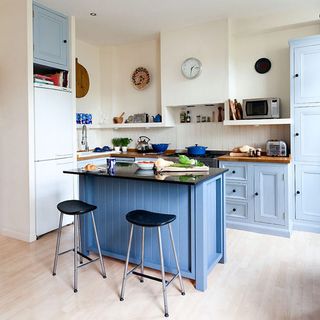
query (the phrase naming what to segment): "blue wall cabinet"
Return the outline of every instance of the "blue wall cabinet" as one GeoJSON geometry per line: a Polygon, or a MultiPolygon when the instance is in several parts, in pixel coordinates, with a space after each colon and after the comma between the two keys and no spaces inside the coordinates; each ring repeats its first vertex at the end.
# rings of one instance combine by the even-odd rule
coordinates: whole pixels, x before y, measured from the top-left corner
{"type": "Polygon", "coordinates": [[[285,225],[285,178],[284,172],[282,167],[268,166],[259,167],[255,166],[254,169],[254,178],[255,190],[254,194],[255,196],[254,200],[255,204],[255,221],[266,223],[270,223],[274,224],[285,225]]]}
{"type": "Polygon", "coordinates": [[[37,4],[33,4],[33,26],[34,48],[34,63],[64,70],[68,70],[68,58],[69,34],[68,17],[41,6],[37,4]]]}
{"type": "Polygon", "coordinates": [[[320,166],[312,165],[296,165],[296,219],[307,221],[311,221],[320,222],[320,207],[319,202],[320,180],[320,166]]]}
{"type": "MultiPolygon", "coordinates": [[[[295,161],[315,161],[320,162],[320,107],[313,107],[295,108],[294,112],[295,114],[295,131],[294,135],[295,149],[295,161]]],[[[319,87],[319,93],[320,91],[320,85],[319,87]]]]}
{"type": "Polygon", "coordinates": [[[294,75],[293,73],[294,81],[294,100],[295,104],[320,103],[320,62],[320,44],[316,45],[304,45],[299,47],[297,46],[294,50],[294,75]]]}
{"type": "Polygon", "coordinates": [[[291,231],[289,197],[289,174],[293,166],[285,164],[259,163],[255,162],[237,162],[221,161],[220,167],[230,169],[226,174],[226,212],[227,226],[232,228],[283,236],[290,236],[291,231]]]}

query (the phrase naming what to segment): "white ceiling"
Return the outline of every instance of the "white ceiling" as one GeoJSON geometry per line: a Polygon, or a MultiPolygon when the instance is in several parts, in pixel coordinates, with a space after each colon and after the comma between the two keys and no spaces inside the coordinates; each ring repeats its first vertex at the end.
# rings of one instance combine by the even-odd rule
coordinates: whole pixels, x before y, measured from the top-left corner
{"type": "Polygon", "coordinates": [[[40,0],[40,2],[49,7],[69,15],[76,15],[76,26],[77,38],[93,44],[102,45],[111,45],[120,44],[144,40],[152,38],[161,31],[184,27],[190,25],[208,22],[216,19],[229,17],[234,18],[241,18],[253,16],[261,16],[279,13],[294,10],[301,10],[311,7],[315,8],[319,7],[319,0],[40,0]],[[88,14],[91,12],[96,12],[97,16],[93,17],[88,14]]]}

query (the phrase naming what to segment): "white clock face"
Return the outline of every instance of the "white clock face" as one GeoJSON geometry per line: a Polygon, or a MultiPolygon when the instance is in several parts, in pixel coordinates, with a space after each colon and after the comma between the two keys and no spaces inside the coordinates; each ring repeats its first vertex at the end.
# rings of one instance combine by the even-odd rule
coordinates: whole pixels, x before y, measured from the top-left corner
{"type": "Polygon", "coordinates": [[[195,58],[188,58],[183,62],[181,67],[181,71],[184,77],[185,77],[188,79],[193,79],[199,76],[201,72],[202,66],[201,61],[195,58]]]}

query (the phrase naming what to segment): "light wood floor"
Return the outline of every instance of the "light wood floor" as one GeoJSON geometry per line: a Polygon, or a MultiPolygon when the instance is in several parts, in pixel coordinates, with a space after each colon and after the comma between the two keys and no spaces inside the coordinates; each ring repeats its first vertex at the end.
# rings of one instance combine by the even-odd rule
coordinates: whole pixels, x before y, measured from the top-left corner
{"type": "MultiPolygon", "coordinates": [[[[181,296],[178,290],[172,285],[168,291],[170,319],[218,319],[234,320],[320,319],[320,235],[298,232],[294,233],[291,239],[269,236],[234,230],[228,230],[228,262],[224,265],[218,265],[209,275],[209,289],[204,293],[195,290],[191,281],[185,279],[186,296],[181,296]]],[[[143,285],[133,276],[128,281],[125,302],[119,302],[119,293],[123,268],[123,262],[105,258],[108,279],[103,279],[98,272],[98,264],[81,269],[79,273],[79,292],[74,294],[72,288],[72,253],[64,255],[60,259],[56,278],[51,275],[56,233],[50,233],[34,243],[28,244],[0,236],[0,319],[21,319],[25,320],[50,319],[123,319],[127,320],[142,319],[163,319],[161,283],[146,280],[143,285]]],[[[71,228],[66,227],[63,234],[62,250],[71,246],[72,235],[71,228]]]]}

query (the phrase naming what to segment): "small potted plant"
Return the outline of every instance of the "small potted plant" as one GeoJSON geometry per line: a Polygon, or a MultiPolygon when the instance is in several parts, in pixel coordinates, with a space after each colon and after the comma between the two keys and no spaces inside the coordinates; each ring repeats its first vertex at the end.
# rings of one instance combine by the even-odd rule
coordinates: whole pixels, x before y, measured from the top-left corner
{"type": "Polygon", "coordinates": [[[122,151],[125,152],[127,152],[128,148],[128,146],[133,140],[130,138],[120,138],[121,142],[122,151]]]}
{"type": "Polygon", "coordinates": [[[121,138],[113,138],[112,141],[113,146],[115,151],[120,152],[121,142],[121,138]]]}

